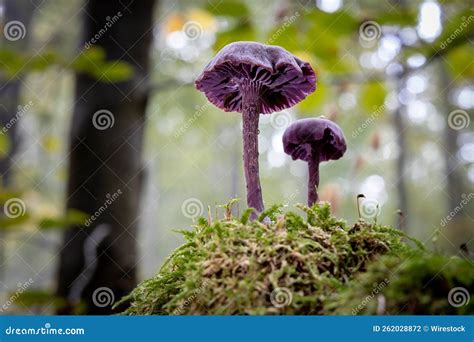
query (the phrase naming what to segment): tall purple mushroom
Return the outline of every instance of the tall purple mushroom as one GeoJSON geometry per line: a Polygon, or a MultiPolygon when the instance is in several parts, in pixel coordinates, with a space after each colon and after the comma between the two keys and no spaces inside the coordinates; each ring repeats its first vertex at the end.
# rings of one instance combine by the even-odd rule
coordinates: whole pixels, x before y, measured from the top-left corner
{"type": "Polygon", "coordinates": [[[345,138],[341,129],[338,125],[329,120],[321,118],[309,118],[296,121],[289,126],[285,131],[282,138],[285,153],[291,156],[293,160],[302,160],[308,162],[308,206],[312,206],[318,199],[317,188],[319,185],[319,163],[330,160],[336,160],[342,157],[346,150],[346,143],[345,138]]]}
{"type": "Polygon", "coordinates": [[[258,133],[259,113],[268,114],[288,108],[299,102],[316,89],[316,75],[309,64],[300,60],[281,47],[266,45],[254,42],[235,42],[226,46],[218,52],[195,82],[197,89],[204,92],[209,101],[226,112],[233,111],[242,113],[243,127],[243,155],[247,193],[247,204],[260,212],[264,210],[259,176],[258,149],[258,133]]]}

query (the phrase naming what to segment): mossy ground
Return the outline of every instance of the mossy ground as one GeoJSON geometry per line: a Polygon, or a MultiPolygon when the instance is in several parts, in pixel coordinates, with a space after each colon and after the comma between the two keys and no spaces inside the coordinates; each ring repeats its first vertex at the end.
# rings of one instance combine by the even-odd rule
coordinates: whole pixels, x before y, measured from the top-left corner
{"type": "MultiPolygon", "coordinates": [[[[281,207],[275,206],[260,215],[259,220],[249,221],[250,211],[246,211],[240,219],[231,217],[229,205],[224,219],[211,222],[201,217],[192,231],[181,231],[187,242],[172,253],[156,276],[143,282],[127,297],[121,301],[130,303],[124,314],[130,315],[173,314],[195,315],[276,314],[301,315],[335,313],[351,314],[372,290],[373,285],[388,277],[391,281],[382,291],[388,290],[386,297],[386,311],[392,313],[429,313],[441,307],[452,313],[457,311],[446,306],[446,295],[450,287],[459,284],[472,287],[474,277],[472,262],[453,258],[447,268],[455,266],[455,270],[442,272],[437,276],[443,278],[428,288],[443,282],[443,288],[429,292],[428,297],[419,295],[427,292],[423,288],[429,277],[447,259],[441,256],[429,258],[418,243],[408,246],[402,232],[386,226],[360,221],[351,226],[332,216],[328,204],[320,204],[312,208],[300,207],[306,214],[306,219],[294,212],[283,213],[281,207]],[[389,272],[406,260],[412,260],[393,275],[389,272]],[[430,301],[445,302],[436,305],[430,301]],[[425,261],[429,270],[424,270],[425,261]],[[464,275],[456,273],[462,270],[464,275]]],[[[378,300],[373,300],[355,313],[374,313],[378,300]]]]}

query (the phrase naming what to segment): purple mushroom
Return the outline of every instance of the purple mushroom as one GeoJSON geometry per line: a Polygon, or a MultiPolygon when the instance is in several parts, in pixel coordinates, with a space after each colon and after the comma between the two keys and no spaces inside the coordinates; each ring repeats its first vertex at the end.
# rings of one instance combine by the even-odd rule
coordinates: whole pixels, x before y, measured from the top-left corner
{"type": "Polygon", "coordinates": [[[227,112],[234,111],[241,113],[243,122],[243,155],[247,193],[247,204],[260,212],[264,210],[259,176],[258,149],[258,126],[260,114],[269,114],[292,106],[299,102],[316,89],[316,75],[309,64],[300,60],[281,47],[275,46],[270,46],[254,42],[234,42],[224,47],[205,68],[203,72],[195,82],[197,89],[204,92],[209,101],[219,108],[227,112]]]}
{"type": "Polygon", "coordinates": [[[299,159],[308,162],[309,179],[308,180],[308,206],[312,206],[318,199],[317,188],[319,185],[319,163],[330,160],[336,160],[342,157],[346,150],[346,143],[345,138],[341,129],[338,125],[329,120],[321,118],[311,118],[307,119],[302,119],[294,122],[286,129],[282,138],[285,153],[291,156],[293,160],[299,159]]]}

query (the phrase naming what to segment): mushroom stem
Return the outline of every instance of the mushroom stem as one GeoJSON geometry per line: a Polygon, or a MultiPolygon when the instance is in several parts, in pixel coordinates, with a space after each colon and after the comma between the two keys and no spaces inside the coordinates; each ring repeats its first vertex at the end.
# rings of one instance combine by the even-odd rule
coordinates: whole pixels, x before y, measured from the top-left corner
{"type": "Polygon", "coordinates": [[[317,188],[319,185],[319,155],[315,152],[311,153],[311,157],[308,162],[308,175],[309,173],[308,182],[308,206],[310,207],[318,201],[318,197],[317,188]]]}
{"type": "MultiPolygon", "coordinates": [[[[243,93],[243,106],[242,110],[243,124],[243,156],[247,195],[247,204],[249,208],[251,207],[262,213],[264,209],[259,174],[259,163],[258,159],[259,155],[258,148],[258,130],[260,110],[260,104],[258,100],[258,94],[254,94],[252,90],[255,89],[247,89],[243,93]]],[[[251,218],[255,218],[254,214],[251,218]]]]}

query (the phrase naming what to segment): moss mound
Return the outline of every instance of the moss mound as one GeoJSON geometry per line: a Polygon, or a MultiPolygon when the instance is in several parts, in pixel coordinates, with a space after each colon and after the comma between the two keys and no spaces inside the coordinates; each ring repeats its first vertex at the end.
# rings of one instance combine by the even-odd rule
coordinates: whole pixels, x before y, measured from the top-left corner
{"type": "Polygon", "coordinates": [[[359,274],[338,292],[327,299],[325,307],[328,314],[366,314],[370,315],[381,314],[396,315],[403,314],[426,315],[436,314],[451,315],[474,315],[474,300],[470,300],[470,292],[474,287],[474,264],[472,260],[455,257],[448,258],[440,255],[429,255],[420,253],[409,257],[383,256],[369,266],[367,271],[359,274]]]}
{"type": "Polygon", "coordinates": [[[325,302],[352,280],[358,274],[365,272],[369,264],[381,255],[411,257],[420,252],[402,242],[403,233],[392,228],[360,221],[351,227],[332,216],[328,204],[319,204],[312,208],[298,207],[306,212],[307,219],[293,212],[283,213],[280,206],[275,206],[260,215],[258,220],[249,222],[250,211],[246,211],[239,220],[230,216],[230,205],[227,206],[225,218],[211,223],[202,217],[192,231],[181,231],[188,242],[173,252],[156,276],[143,282],[127,297],[120,302],[130,302],[125,314],[131,315],[170,314],[207,314],[220,315],[243,314],[325,314],[325,302]]]}

